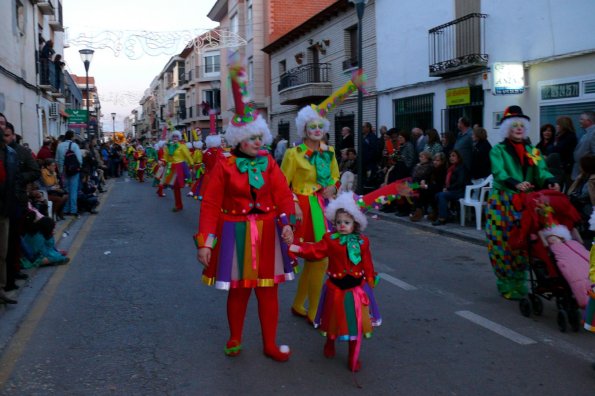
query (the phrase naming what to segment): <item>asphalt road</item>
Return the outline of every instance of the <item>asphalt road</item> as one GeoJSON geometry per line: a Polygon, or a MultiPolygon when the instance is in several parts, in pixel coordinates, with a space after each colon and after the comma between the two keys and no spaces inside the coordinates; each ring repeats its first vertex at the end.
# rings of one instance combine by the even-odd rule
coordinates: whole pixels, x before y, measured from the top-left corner
{"type": "Polygon", "coordinates": [[[226,293],[200,284],[201,268],[195,258],[196,251],[191,238],[197,227],[199,204],[186,198],[184,212],[172,213],[173,199],[170,190],[166,198],[158,198],[148,183],[140,184],[123,178],[114,183],[96,216],[86,216],[74,222],[60,245],[70,249],[73,260],[69,265],[38,270],[19,295],[19,305],[0,311],[2,354],[0,361],[0,395],[295,395],[314,394],[339,395],[364,394],[397,395],[595,395],[595,372],[590,366],[595,359],[595,337],[585,331],[562,333],[557,329],[555,304],[546,301],[543,317],[522,317],[517,304],[498,297],[485,247],[384,220],[371,220],[367,233],[371,240],[376,268],[383,277],[375,292],[383,315],[383,323],[362,346],[362,370],[354,377],[363,388],[359,390],[346,366],[347,346],[339,343],[336,358],[327,360],[322,353],[324,338],[288,311],[298,282],[289,282],[280,287],[279,343],[289,344],[293,352],[289,363],[277,363],[263,356],[254,297],[251,301],[245,324],[243,353],[234,359],[226,357],[222,351],[228,335],[225,307],[226,293]]]}

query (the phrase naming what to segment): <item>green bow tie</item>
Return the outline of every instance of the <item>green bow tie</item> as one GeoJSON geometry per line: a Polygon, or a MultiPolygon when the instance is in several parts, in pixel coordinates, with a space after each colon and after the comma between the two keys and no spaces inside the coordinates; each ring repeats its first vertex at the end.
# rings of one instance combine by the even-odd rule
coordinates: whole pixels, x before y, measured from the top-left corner
{"type": "Polygon", "coordinates": [[[331,173],[331,169],[330,169],[332,158],[332,152],[328,151],[315,151],[308,149],[306,145],[303,144],[306,151],[308,151],[311,153],[308,158],[310,163],[315,166],[317,175],[317,183],[324,187],[326,187],[332,184],[331,173]]]}
{"type": "Polygon", "coordinates": [[[263,171],[265,171],[268,165],[268,157],[264,157],[248,158],[236,158],[236,165],[239,171],[242,173],[248,172],[249,178],[249,184],[254,188],[258,189],[264,185],[264,180],[262,174],[263,171]]]}
{"type": "Polygon", "coordinates": [[[349,259],[353,264],[357,265],[361,262],[362,256],[361,258],[360,240],[359,236],[355,234],[341,234],[337,233],[333,235],[335,235],[335,239],[338,238],[341,245],[346,245],[349,259]]]}

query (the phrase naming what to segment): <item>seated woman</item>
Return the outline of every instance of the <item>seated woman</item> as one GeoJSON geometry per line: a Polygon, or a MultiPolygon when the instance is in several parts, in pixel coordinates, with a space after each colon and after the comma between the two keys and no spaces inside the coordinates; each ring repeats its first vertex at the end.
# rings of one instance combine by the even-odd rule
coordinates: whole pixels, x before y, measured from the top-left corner
{"type": "Polygon", "coordinates": [[[83,175],[81,179],[81,185],[78,192],[77,203],[79,208],[79,212],[88,212],[91,214],[98,214],[96,208],[99,204],[98,198],[96,193],[97,189],[90,179],[89,175],[83,175]]]}
{"type": "Polygon", "coordinates": [[[63,210],[64,206],[68,199],[68,193],[59,185],[56,169],[57,165],[54,159],[48,158],[45,159],[41,169],[41,179],[40,179],[42,186],[47,192],[48,200],[52,202],[56,218],[60,220],[64,220],[63,210]]]}
{"type": "Polygon", "coordinates": [[[427,209],[431,207],[432,211],[428,216],[429,220],[434,221],[438,218],[437,213],[438,211],[435,197],[437,193],[443,191],[447,171],[446,162],[446,156],[442,151],[434,155],[432,159],[432,171],[428,177],[419,181],[420,187],[418,191],[418,196],[413,198],[415,208],[415,212],[410,216],[410,220],[415,222],[421,220],[427,209]]]}
{"type": "Polygon", "coordinates": [[[25,218],[25,233],[22,240],[25,249],[28,253],[28,258],[23,258],[21,262],[23,267],[27,269],[44,265],[66,264],[70,261],[65,251],[58,250],[55,246],[54,234],[55,222],[50,218],[45,216],[37,220],[36,216],[33,212],[29,212],[25,218]]]}
{"type": "Polygon", "coordinates": [[[448,207],[451,201],[457,201],[464,196],[468,178],[466,169],[463,163],[463,160],[458,150],[454,149],[449,156],[450,165],[448,168],[443,191],[436,194],[436,198],[438,205],[438,218],[431,225],[438,226],[446,224],[448,217],[448,207]]]}

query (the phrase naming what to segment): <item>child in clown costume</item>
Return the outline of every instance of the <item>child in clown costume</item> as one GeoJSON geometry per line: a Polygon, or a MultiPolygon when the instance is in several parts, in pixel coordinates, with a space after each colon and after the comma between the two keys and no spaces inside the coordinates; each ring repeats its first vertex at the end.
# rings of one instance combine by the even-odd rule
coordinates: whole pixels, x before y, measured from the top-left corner
{"type": "Polygon", "coordinates": [[[361,366],[359,355],[362,337],[371,337],[372,327],[381,325],[381,318],[371,289],[375,284],[375,273],[368,238],[360,233],[367,227],[367,219],[357,206],[351,192],[345,192],[330,202],[325,211],[326,218],[334,224],[336,232],[327,232],[319,242],[291,245],[290,251],[301,257],[312,260],[320,260],[328,257],[329,261],[327,273],[328,277],[324,287],[314,323],[327,338],[323,352],[328,359],[335,356],[335,339],[349,341],[349,350],[348,367],[353,371],[358,371],[361,366]]]}
{"type": "Polygon", "coordinates": [[[138,144],[134,153],[134,158],[136,162],[136,177],[140,183],[144,182],[144,175],[147,162],[147,158],[144,147],[140,144],[138,144]]]}
{"type": "Polygon", "coordinates": [[[178,130],[172,133],[171,141],[166,144],[164,148],[164,159],[167,164],[162,180],[162,184],[166,186],[171,186],[174,192],[175,206],[172,210],[175,212],[181,211],[183,207],[181,196],[181,190],[190,178],[190,167],[194,164],[191,155],[186,145],[180,142],[181,134],[178,130]]]}
{"type": "MultiPolygon", "coordinates": [[[[313,105],[302,108],[298,113],[296,123],[298,132],[303,138],[303,143],[296,147],[287,149],[281,165],[281,168],[294,195],[297,224],[296,237],[300,242],[319,242],[329,229],[324,217],[325,202],[334,196],[338,190],[340,177],[338,165],[334,149],[328,146],[322,141],[329,129],[330,123],[326,116],[338,103],[361,86],[363,81],[361,71],[357,72],[351,80],[318,106],[313,105]]],[[[327,260],[323,259],[314,261],[306,260],[298,284],[298,289],[291,308],[293,314],[307,319],[312,324],[317,311],[327,260]],[[304,307],[308,299],[308,309],[304,307]]]]}
{"type": "Polygon", "coordinates": [[[194,150],[192,154],[194,164],[193,171],[193,181],[191,186],[190,191],[187,195],[190,196],[194,196],[195,199],[198,199],[200,182],[204,172],[203,155],[202,151],[203,145],[202,141],[194,141],[193,144],[194,150]]]}
{"type": "Polygon", "coordinates": [[[259,317],[261,325],[264,355],[276,361],[288,361],[290,354],[289,346],[277,346],[276,339],[278,316],[278,284],[293,279],[293,268],[288,256],[287,247],[293,240],[293,231],[287,220],[294,215],[293,198],[282,173],[275,161],[266,151],[261,150],[264,144],[273,141],[265,120],[247,104],[246,74],[242,66],[232,66],[230,74],[236,114],[232,118],[225,134],[226,139],[232,147],[231,156],[216,162],[213,169],[209,171],[201,207],[198,233],[194,236],[198,249],[198,261],[204,265],[203,282],[219,289],[228,290],[227,311],[230,334],[224,350],[226,356],[235,356],[241,353],[243,326],[248,302],[253,288],[257,297],[259,317]]]}
{"type": "Polygon", "coordinates": [[[193,190],[194,195],[200,200],[202,200],[206,183],[209,177],[210,172],[219,161],[224,161],[229,155],[222,147],[222,139],[220,135],[216,133],[211,133],[205,140],[207,149],[203,153],[202,159],[204,166],[204,172],[203,176],[200,180],[200,182],[196,187],[196,191],[193,190]]]}

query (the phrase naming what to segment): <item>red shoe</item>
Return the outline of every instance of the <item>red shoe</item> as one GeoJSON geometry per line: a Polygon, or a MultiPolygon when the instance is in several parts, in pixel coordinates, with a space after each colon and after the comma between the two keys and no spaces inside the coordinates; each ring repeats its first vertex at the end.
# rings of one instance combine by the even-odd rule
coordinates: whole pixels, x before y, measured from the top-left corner
{"type": "Polygon", "coordinates": [[[273,350],[264,350],[264,355],[274,360],[279,362],[283,362],[288,361],[291,354],[291,352],[288,346],[286,345],[281,345],[281,346],[273,350]]]}
{"type": "Polygon", "coordinates": [[[352,366],[351,361],[348,362],[348,369],[353,372],[357,372],[361,370],[361,361],[359,360],[358,359],[354,366],[353,364],[352,366]]]}
{"type": "Polygon", "coordinates": [[[230,357],[234,357],[240,354],[242,347],[242,346],[239,341],[233,340],[229,340],[231,341],[228,341],[224,350],[225,355],[230,357]]]}
{"type": "Polygon", "coordinates": [[[336,341],[327,339],[327,340],[324,346],[323,352],[325,357],[328,358],[332,358],[334,357],[336,353],[335,346],[335,342],[336,341]]]}

